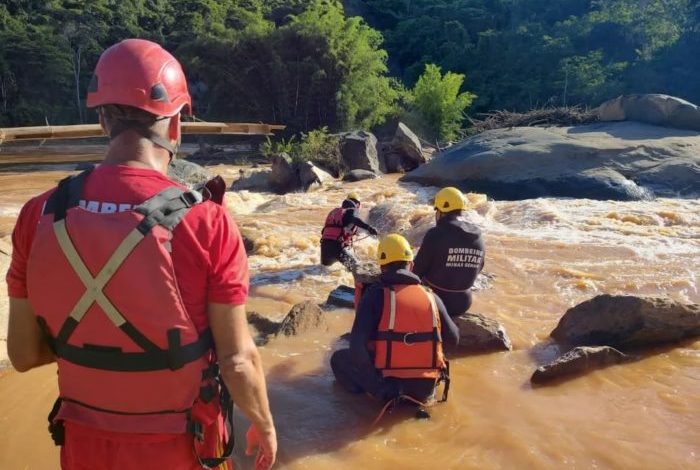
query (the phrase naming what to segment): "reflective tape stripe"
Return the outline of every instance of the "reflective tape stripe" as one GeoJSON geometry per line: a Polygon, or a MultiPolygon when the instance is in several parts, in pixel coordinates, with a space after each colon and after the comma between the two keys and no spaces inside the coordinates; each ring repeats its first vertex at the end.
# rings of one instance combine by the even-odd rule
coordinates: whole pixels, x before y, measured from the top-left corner
{"type": "Polygon", "coordinates": [[[389,331],[393,330],[395,325],[396,307],[396,294],[394,289],[390,289],[390,315],[388,329],[389,331]]]}

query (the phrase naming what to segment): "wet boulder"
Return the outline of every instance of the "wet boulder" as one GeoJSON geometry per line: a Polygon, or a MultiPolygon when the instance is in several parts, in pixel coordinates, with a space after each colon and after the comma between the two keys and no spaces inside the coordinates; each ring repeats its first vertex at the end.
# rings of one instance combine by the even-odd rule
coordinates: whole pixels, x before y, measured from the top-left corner
{"type": "Polygon", "coordinates": [[[600,121],[622,121],[627,120],[674,128],[700,131],[700,109],[696,105],[679,98],[662,94],[635,94],[621,96],[603,103],[596,111],[600,121]]]}
{"type": "Polygon", "coordinates": [[[195,163],[180,158],[171,160],[168,170],[168,177],[190,188],[204,183],[210,179],[211,177],[207,171],[201,166],[195,163]]]}
{"type": "Polygon", "coordinates": [[[354,294],[355,290],[352,286],[341,285],[330,292],[328,297],[326,301],[326,304],[341,308],[347,308],[354,309],[354,294]]]}
{"type": "Polygon", "coordinates": [[[592,370],[603,368],[612,365],[637,360],[636,356],[627,355],[616,349],[608,346],[602,346],[598,347],[577,347],[569,351],[548,364],[538,367],[531,377],[531,383],[536,384],[543,384],[557,379],[573,377],[583,374],[592,370]]]}
{"type": "Polygon", "coordinates": [[[404,124],[399,122],[391,144],[393,151],[401,156],[403,161],[408,164],[408,169],[413,169],[426,162],[421,143],[418,137],[404,124]]]}
{"type": "Polygon", "coordinates": [[[343,179],[344,181],[353,182],[360,181],[368,179],[375,179],[380,176],[375,173],[368,170],[364,170],[356,169],[358,170],[353,170],[349,172],[345,175],[343,179]]]}
{"type": "Polygon", "coordinates": [[[281,322],[277,335],[294,336],[304,333],[311,330],[316,330],[320,328],[327,328],[326,320],[319,305],[311,301],[304,301],[293,306],[292,308],[281,322]]]}
{"type": "Polygon", "coordinates": [[[636,122],[606,122],[570,127],[518,127],[489,130],[467,139],[435,155],[430,161],[404,176],[401,180],[436,186],[455,186],[467,191],[483,193],[495,199],[517,200],[544,197],[567,197],[603,200],[644,200],[655,196],[684,197],[700,193],[700,135],[694,131],[673,129],[636,122]]]}
{"type": "Polygon", "coordinates": [[[301,187],[308,191],[316,189],[334,181],[333,176],[316,166],[310,162],[302,162],[299,166],[299,175],[301,187]]]}
{"type": "Polygon", "coordinates": [[[255,168],[257,169],[239,170],[240,176],[237,180],[233,182],[230,189],[236,191],[245,190],[263,192],[270,192],[272,188],[270,187],[269,176],[271,173],[271,169],[267,168],[255,168]]]}
{"type": "Polygon", "coordinates": [[[466,353],[498,351],[512,350],[512,344],[503,326],[497,321],[486,317],[480,314],[467,313],[452,318],[460,330],[460,340],[457,353],[466,353]]]}
{"type": "Polygon", "coordinates": [[[272,157],[271,173],[270,171],[268,178],[270,186],[274,191],[281,194],[296,190],[300,188],[301,184],[299,180],[299,176],[298,171],[293,162],[291,157],[286,152],[272,157]]]}
{"type": "Polygon", "coordinates": [[[640,347],[678,341],[682,339],[700,336],[700,304],[685,304],[666,298],[603,295],[599,295],[568,310],[560,320],[556,328],[549,335],[559,342],[574,345],[609,345],[619,347],[640,347]]]}
{"type": "Polygon", "coordinates": [[[375,173],[379,173],[379,163],[376,146],[377,146],[377,139],[372,133],[361,131],[348,133],[340,134],[340,151],[342,159],[346,167],[350,170],[360,169],[371,171],[375,173]]]}

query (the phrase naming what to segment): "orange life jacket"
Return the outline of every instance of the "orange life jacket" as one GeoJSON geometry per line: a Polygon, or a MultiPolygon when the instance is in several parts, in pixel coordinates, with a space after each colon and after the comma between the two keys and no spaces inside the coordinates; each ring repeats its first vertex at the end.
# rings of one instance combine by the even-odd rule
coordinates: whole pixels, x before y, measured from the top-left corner
{"type": "MultiPolygon", "coordinates": [[[[231,409],[230,398],[219,376],[210,330],[199,335],[181,299],[170,253],[172,230],[202,198],[198,193],[170,187],[128,212],[96,214],[78,206],[89,171],[62,181],[47,202],[39,222],[28,262],[27,279],[29,300],[57,358],[60,399],[54,410],[54,421],[70,420],[101,430],[131,433],[194,433],[203,453],[222,446],[222,441],[210,442],[202,432],[231,409]]],[[[227,456],[220,453],[216,458],[201,458],[202,466],[218,466],[227,456]]]]}
{"type": "Polygon", "coordinates": [[[383,310],[377,333],[368,347],[375,352],[374,366],[386,377],[407,378],[431,378],[438,379],[446,368],[446,363],[442,348],[441,327],[439,313],[432,293],[419,285],[397,285],[384,288],[383,310]]]}
{"type": "Polygon", "coordinates": [[[357,227],[353,224],[350,228],[346,229],[343,224],[343,217],[349,209],[347,208],[335,208],[327,215],[322,232],[321,238],[329,240],[341,241],[344,245],[348,245],[352,244],[352,240],[357,231],[357,227]]]}

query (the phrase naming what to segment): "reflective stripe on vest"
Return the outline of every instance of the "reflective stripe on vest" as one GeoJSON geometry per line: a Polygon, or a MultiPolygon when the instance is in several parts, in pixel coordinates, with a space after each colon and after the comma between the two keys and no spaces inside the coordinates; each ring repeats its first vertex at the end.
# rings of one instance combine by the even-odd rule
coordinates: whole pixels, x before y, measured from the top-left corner
{"type": "Polygon", "coordinates": [[[375,352],[375,367],[380,370],[385,377],[410,378],[438,378],[445,367],[445,362],[442,350],[441,328],[438,310],[432,293],[417,285],[393,286],[384,289],[384,306],[378,330],[370,346],[375,352]]]}

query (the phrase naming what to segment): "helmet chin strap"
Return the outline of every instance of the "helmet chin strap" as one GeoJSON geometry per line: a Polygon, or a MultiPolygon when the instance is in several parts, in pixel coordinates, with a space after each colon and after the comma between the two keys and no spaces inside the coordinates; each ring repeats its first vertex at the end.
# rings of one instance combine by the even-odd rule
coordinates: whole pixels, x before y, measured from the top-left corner
{"type": "MultiPolygon", "coordinates": [[[[120,121],[112,127],[110,134],[110,139],[114,139],[127,130],[132,130],[155,144],[163,148],[170,153],[170,162],[177,153],[179,145],[170,143],[171,141],[157,134],[151,129],[144,126],[140,122],[132,120],[127,120],[123,121],[120,121]]],[[[168,118],[159,118],[163,120],[168,118]]]]}

